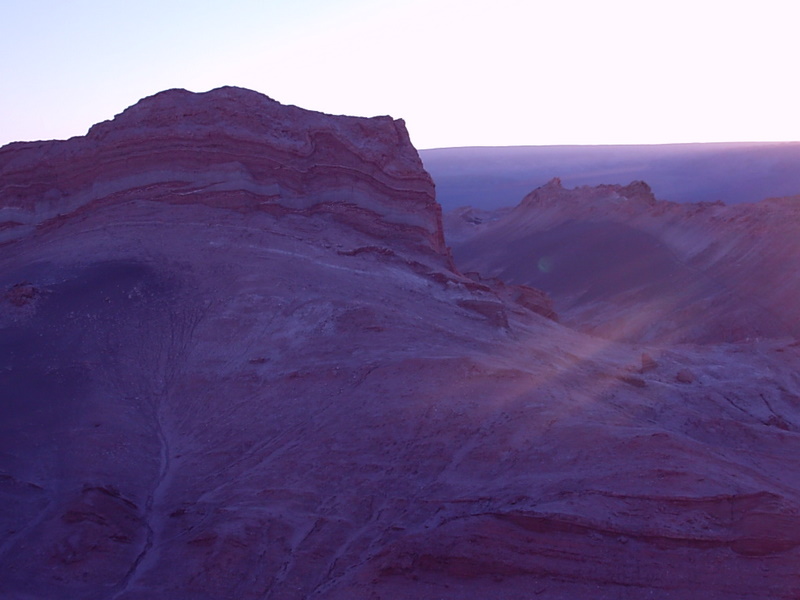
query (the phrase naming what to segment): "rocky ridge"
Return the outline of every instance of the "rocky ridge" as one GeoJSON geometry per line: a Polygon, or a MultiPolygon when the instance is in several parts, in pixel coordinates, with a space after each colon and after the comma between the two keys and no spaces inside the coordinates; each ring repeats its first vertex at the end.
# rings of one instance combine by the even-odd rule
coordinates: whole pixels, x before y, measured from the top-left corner
{"type": "Polygon", "coordinates": [[[536,286],[554,295],[556,308],[570,324],[595,333],[631,341],[739,341],[756,337],[789,338],[800,335],[800,310],[792,299],[800,290],[797,278],[788,275],[800,267],[800,245],[796,233],[800,217],[800,205],[796,198],[770,199],[757,203],[728,206],[722,203],[681,204],[656,199],[646,183],[565,188],[557,178],[527,195],[516,208],[499,216],[474,213],[466,209],[448,216],[447,227],[460,268],[512,282],[536,286]]]}
{"type": "MultiPolygon", "coordinates": [[[[389,117],[362,118],[350,117],[335,118],[280,103],[260,94],[239,88],[221,88],[201,95],[174,89],[144,99],[110,121],[94,125],[85,137],[53,142],[14,143],[0,150],[3,239],[19,238],[40,223],[118,195],[136,193],[138,198],[153,198],[176,203],[191,201],[187,196],[202,190],[206,203],[229,192],[239,192],[241,209],[306,210],[312,207],[335,214],[352,206],[379,215],[380,221],[417,230],[419,242],[440,253],[444,250],[440,224],[440,209],[434,199],[433,184],[412,147],[403,122],[389,117]]],[[[348,211],[348,218],[356,219],[358,211],[348,211]]]]}

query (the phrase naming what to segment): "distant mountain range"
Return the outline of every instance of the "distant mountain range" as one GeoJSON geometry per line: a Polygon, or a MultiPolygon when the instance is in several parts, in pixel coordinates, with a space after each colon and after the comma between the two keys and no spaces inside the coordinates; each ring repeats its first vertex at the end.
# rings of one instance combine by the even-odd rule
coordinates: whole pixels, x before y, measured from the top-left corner
{"type": "Polygon", "coordinates": [[[515,205],[530,191],[558,176],[566,187],[606,184],[626,184],[638,179],[646,181],[659,199],[681,202],[711,202],[720,200],[728,204],[757,201],[769,197],[781,197],[800,194],[800,142],[775,143],[729,143],[611,146],[537,146],[450,148],[422,150],[420,156],[436,184],[437,198],[445,211],[462,206],[488,209],[515,205]]]}

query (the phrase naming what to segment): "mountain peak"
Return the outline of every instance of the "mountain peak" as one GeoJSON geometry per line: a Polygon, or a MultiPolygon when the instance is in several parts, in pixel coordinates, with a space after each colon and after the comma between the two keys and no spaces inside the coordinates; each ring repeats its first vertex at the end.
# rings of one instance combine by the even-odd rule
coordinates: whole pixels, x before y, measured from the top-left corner
{"type": "Polygon", "coordinates": [[[542,187],[546,189],[563,189],[562,180],[558,177],[554,177],[550,180],[542,187]]]}

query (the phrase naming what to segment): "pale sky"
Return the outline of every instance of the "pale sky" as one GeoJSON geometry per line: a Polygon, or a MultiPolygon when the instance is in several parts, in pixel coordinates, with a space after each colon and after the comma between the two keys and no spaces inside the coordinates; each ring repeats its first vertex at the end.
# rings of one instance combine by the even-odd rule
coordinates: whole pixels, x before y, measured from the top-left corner
{"type": "Polygon", "coordinates": [[[281,102],[329,113],[404,118],[417,148],[476,146],[800,140],[800,86],[797,82],[797,8],[788,0],[544,0],[125,0],[0,0],[0,145],[15,140],[57,139],[84,134],[92,124],[112,117],[143,97],[175,86],[201,92],[227,84],[255,89],[281,102]]]}

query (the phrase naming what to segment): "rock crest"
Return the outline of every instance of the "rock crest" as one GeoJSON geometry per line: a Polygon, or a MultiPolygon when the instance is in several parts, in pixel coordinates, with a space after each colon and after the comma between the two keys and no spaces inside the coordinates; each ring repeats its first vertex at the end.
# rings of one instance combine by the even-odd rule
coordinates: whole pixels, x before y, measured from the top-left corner
{"type": "Polygon", "coordinates": [[[20,238],[37,225],[72,213],[94,202],[116,202],[119,196],[189,201],[192,193],[203,190],[206,203],[214,193],[241,192],[237,208],[242,210],[325,211],[341,216],[350,207],[361,213],[354,226],[380,229],[384,226],[407,230],[406,237],[436,253],[446,253],[441,230],[441,211],[434,198],[433,182],[423,168],[402,121],[386,117],[336,117],[281,104],[250,90],[228,87],[197,94],[183,90],[169,90],[144,99],[110,120],[93,126],[86,136],[63,141],[10,144],[0,150],[0,222],[22,225],[0,229],[0,241],[20,238]]]}

